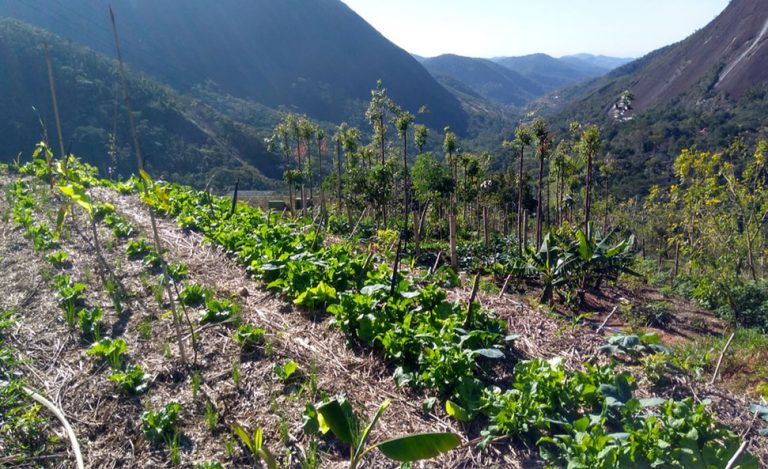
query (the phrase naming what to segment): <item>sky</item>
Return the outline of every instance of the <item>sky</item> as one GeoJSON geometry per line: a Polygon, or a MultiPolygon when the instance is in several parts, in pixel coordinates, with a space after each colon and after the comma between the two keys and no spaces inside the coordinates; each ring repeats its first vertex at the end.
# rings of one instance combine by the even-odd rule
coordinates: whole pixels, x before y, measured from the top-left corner
{"type": "Polygon", "coordinates": [[[392,42],[411,53],[427,57],[448,53],[476,57],[514,56],[542,52],[556,57],[583,52],[620,57],[639,57],[659,48],[681,40],[710,22],[727,6],[729,0],[342,0],[392,42]]]}

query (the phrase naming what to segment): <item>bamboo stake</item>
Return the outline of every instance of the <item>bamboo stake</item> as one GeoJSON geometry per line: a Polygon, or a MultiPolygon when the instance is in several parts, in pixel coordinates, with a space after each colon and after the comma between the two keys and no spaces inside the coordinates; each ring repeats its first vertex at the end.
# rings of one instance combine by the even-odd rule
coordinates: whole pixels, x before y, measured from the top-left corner
{"type": "Polygon", "coordinates": [[[611,318],[616,312],[618,310],[618,306],[616,306],[616,308],[615,306],[609,315],[608,315],[602,323],[597,329],[596,332],[599,333],[606,325],[611,318]]]}
{"type": "Polygon", "coordinates": [[[746,449],[749,442],[748,440],[744,440],[736,452],[733,456],[728,462],[725,469],[732,469],[735,467],[736,463],[740,457],[746,449]]]}
{"type": "Polygon", "coordinates": [[[512,277],[512,274],[509,274],[506,278],[501,290],[499,294],[499,298],[502,298],[505,292],[512,277]]]}
{"type": "Polygon", "coordinates": [[[727,342],[720,355],[717,363],[716,368],[712,377],[709,384],[714,384],[720,369],[724,356],[728,349],[731,343],[735,336],[735,332],[732,333],[727,342]]]}
{"type": "MultiPolygon", "coordinates": [[[[165,290],[171,307],[181,360],[184,365],[188,364],[182,335],[179,316],[170,286],[170,280],[167,265],[163,256],[163,252],[156,221],[152,208],[148,205],[148,210],[152,227],[154,244],[161,264],[165,290]]],[[[129,91],[115,18],[111,5],[109,9],[119,66],[121,83],[122,85],[136,155],[139,172],[146,174],[144,168],[144,164],[134,116],[132,103],[129,91]]],[[[149,196],[147,184],[142,184],[145,197],[149,196]]]]}
{"type": "Polygon", "coordinates": [[[52,98],[55,121],[57,130],[58,142],[60,147],[61,157],[66,166],[66,156],[61,123],[54,80],[52,62],[47,41],[45,41],[44,44],[45,55],[47,64],[49,84],[52,98]]]}

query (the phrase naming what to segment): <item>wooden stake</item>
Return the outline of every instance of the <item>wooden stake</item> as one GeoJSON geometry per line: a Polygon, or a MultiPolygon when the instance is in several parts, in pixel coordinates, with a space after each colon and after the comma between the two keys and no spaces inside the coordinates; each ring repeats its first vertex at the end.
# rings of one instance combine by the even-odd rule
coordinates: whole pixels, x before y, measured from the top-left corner
{"type": "Polygon", "coordinates": [[[474,318],[473,311],[473,304],[475,301],[478,291],[481,274],[477,273],[474,278],[472,290],[470,298],[467,309],[467,313],[465,323],[465,328],[469,329],[470,328],[474,318]]]}
{"type": "Polygon", "coordinates": [[[512,274],[509,274],[506,278],[499,295],[499,298],[502,298],[512,277],[512,274]]]}
{"type": "MultiPolygon", "coordinates": [[[[49,84],[52,100],[53,108],[57,132],[59,146],[60,146],[61,157],[65,168],[67,167],[66,157],[67,157],[65,150],[61,123],[53,74],[52,62],[47,41],[44,41],[44,47],[48,73],[49,84]]],[[[46,158],[51,179],[51,188],[53,187],[54,181],[51,165],[50,158],[46,158]]]]}
{"type": "Polygon", "coordinates": [[[720,355],[713,375],[711,380],[710,380],[709,384],[714,384],[720,369],[724,356],[728,349],[731,343],[735,336],[735,332],[732,333],[727,342],[720,355]]]}
{"type": "MultiPolygon", "coordinates": [[[[122,55],[114,13],[110,5],[109,10],[115,42],[119,66],[121,83],[122,85],[137,161],[138,168],[140,174],[147,174],[144,170],[144,164],[133,111],[122,55]]],[[[180,355],[183,364],[187,365],[187,359],[181,331],[180,321],[174,298],[170,286],[171,281],[168,272],[167,264],[164,259],[162,247],[153,210],[148,207],[153,235],[154,244],[162,267],[162,271],[166,293],[171,307],[180,355]]],[[[145,197],[149,195],[147,184],[143,184],[144,192],[145,197]]]]}

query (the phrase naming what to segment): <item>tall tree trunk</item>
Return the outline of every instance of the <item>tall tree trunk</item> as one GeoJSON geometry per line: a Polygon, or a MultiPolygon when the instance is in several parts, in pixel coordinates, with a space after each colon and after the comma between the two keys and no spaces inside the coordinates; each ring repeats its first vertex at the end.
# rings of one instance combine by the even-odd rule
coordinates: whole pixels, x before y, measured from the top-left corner
{"type": "Polygon", "coordinates": [[[586,185],[585,192],[586,190],[585,201],[585,230],[588,226],[590,221],[591,201],[591,192],[592,170],[592,162],[593,156],[591,152],[587,152],[587,170],[586,185]]]}
{"type": "Polygon", "coordinates": [[[300,194],[301,196],[301,210],[302,216],[306,216],[306,202],[304,178],[303,177],[304,171],[302,158],[301,151],[301,147],[300,140],[297,136],[297,143],[296,143],[298,163],[299,170],[301,174],[300,194]]]}
{"type": "MultiPolygon", "coordinates": [[[[410,194],[409,174],[407,160],[407,129],[403,134],[403,206],[404,211],[403,214],[404,217],[403,230],[405,233],[409,228],[409,192],[410,194]]],[[[407,250],[407,235],[405,238],[406,248],[407,250]]]]}
{"type": "Polygon", "coordinates": [[[324,215],[326,212],[326,207],[325,192],[322,181],[322,155],[321,140],[317,140],[318,158],[318,178],[320,183],[321,201],[321,211],[324,215]]]}
{"type": "Polygon", "coordinates": [[[526,247],[528,244],[528,222],[527,224],[528,213],[527,209],[523,211],[523,226],[522,233],[523,243],[526,247]]]}
{"type": "Polygon", "coordinates": [[[336,147],[337,153],[337,201],[341,209],[343,203],[342,192],[342,179],[341,156],[341,143],[337,141],[337,149],[336,147]]]}
{"type": "Polygon", "coordinates": [[[306,142],[307,154],[307,169],[309,188],[309,201],[314,202],[313,191],[314,184],[313,183],[313,167],[311,153],[311,140],[309,137],[306,142]]]}
{"type": "Polygon", "coordinates": [[[489,245],[489,228],[488,211],[488,207],[484,206],[482,208],[483,226],[485,246],[488,247],[489,245]]]}
{"type": "Polygon", "coordinates": [[[457,243],[457,220],[456,213],[457,209],[456,202],[456,196],[455,191],[451,194],[450,201],[449,228],[449,239],[451,259],[451,265],[455,272],[458,272],[457,243]]]}
{"type": "Polygon", "coordinates": [[[541,245],[543,236],[542,235],[543,207],[543,202],[542,198],[543,186],[544,159],[543,148],[540,148],[539,153],[540,164],[539,171],[537,191],[537,203],[536,226],[536,248],[538,249],[541,245]]]}
{"type": "Polygon", "coordinates": [[[524,229],[523,227],[524,223],[523,216],[523,188],[524,184],[523,179],[523,173],[524,169],[523,165],[524,161],[524,146],[521,143],[519,160],[518,181],[517,213],[517,223],[518,245],[518,256],[522,257],[522,252],[524,244],[523,233],[524,229]]]}

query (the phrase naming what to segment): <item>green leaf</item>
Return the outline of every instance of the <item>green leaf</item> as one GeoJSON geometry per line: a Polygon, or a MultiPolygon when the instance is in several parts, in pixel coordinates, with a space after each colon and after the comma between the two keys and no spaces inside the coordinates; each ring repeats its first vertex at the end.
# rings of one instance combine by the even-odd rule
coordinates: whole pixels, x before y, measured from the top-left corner
{"type": "Polygon", "coordinates": [[[57,215],[54,239],[57,240],[61,237],[60,236],[66,216],[71,206],[69,205],[63,205],[59,210],[57,215]]]}
{"type": "Polygon", "coordinates": [[[275,457],[272,454],[266,447],[264,447],[259,449],[255,452],[262,460],[265,464],[268,469],[277,469],[278,467],[275,457]]]}
{"type": "Polygon", "coordinates": [[[503,359],[505,356],[503,352],[497,349],[489,348],[484,349],[473,350],[474,354],[483,356],[490,359],[503,359]]]}
{"type": "Polygon", "coordinates": [[[370,285],[363,287],[360,291],[361,294],[368,296],[370,296],[381,290],[387,290],[389,287],[386,285],[380,284],[376,284],[374,285],[370,285]]]}
{"type": "Polygon", "coordinates": [[[232,426],[232,430],[235,434],[247,448],[253,452],[255,448],[254,449],[253,443],[249,435],[242,426],[236,423],[232,426]]]}
{"type": "Polygon", "coordinates": [[[408,462],[432,458],[452,450],[461,444],[461,440],[457,434],[446,432],[448,433],[424,433],[405,436],[388,440],[378,444],[377,447],[385,456],[396,461],[403,462],[408,462]]]}
{"type": "Polygon", "coordinates": [[[259,449],[261,449],[263,445],[263,429],[259,426],[254,433],[253,440],[253,444],[254,448],[259,449]]]}
{"type": "Polygon", "coordinates": [[[447,413],[458,421],[462,422],[466,422],[471,420],[472,418],[471,414],[464,408],[457,404],[449,400],[447,400],[445,404],[445,408],[447,413]]]}
{"type": "Polygon", "coordinates": [[[93,206],[90,197],[85,193],[85,189],[82,186],[72,184],[68,185],[61,185],[57,186],[62,193],[63,193],[73,201],[79,205],[91,216],[93,216],[93,206]]]}
{"type": "Polygon", "coordinates": [[[364,447],[369,437],[370,433],[377,423],[380,418],[392,402],[387,398],[379,407],[372,420],[366,427],[361,436],[358,442],[356,450],[354,455],[359,456],[364,451],[364,447]]]}
{"type": "Polygon", "coordinates": [[[643,408],[652,407],[657,407],[661,405],[666,402],[666,400],[662,398],[647,398],[645,399],[640,399],[639,401],[641,405],[643,408]]]}
{"type": "Polygon", "coordinates": [[[317,411],[322,417],[325,424],[340,440],[350,445],[354,444],[355,423],[350,409],[345,410],[337,398],[317,406],[317,411]]]}

